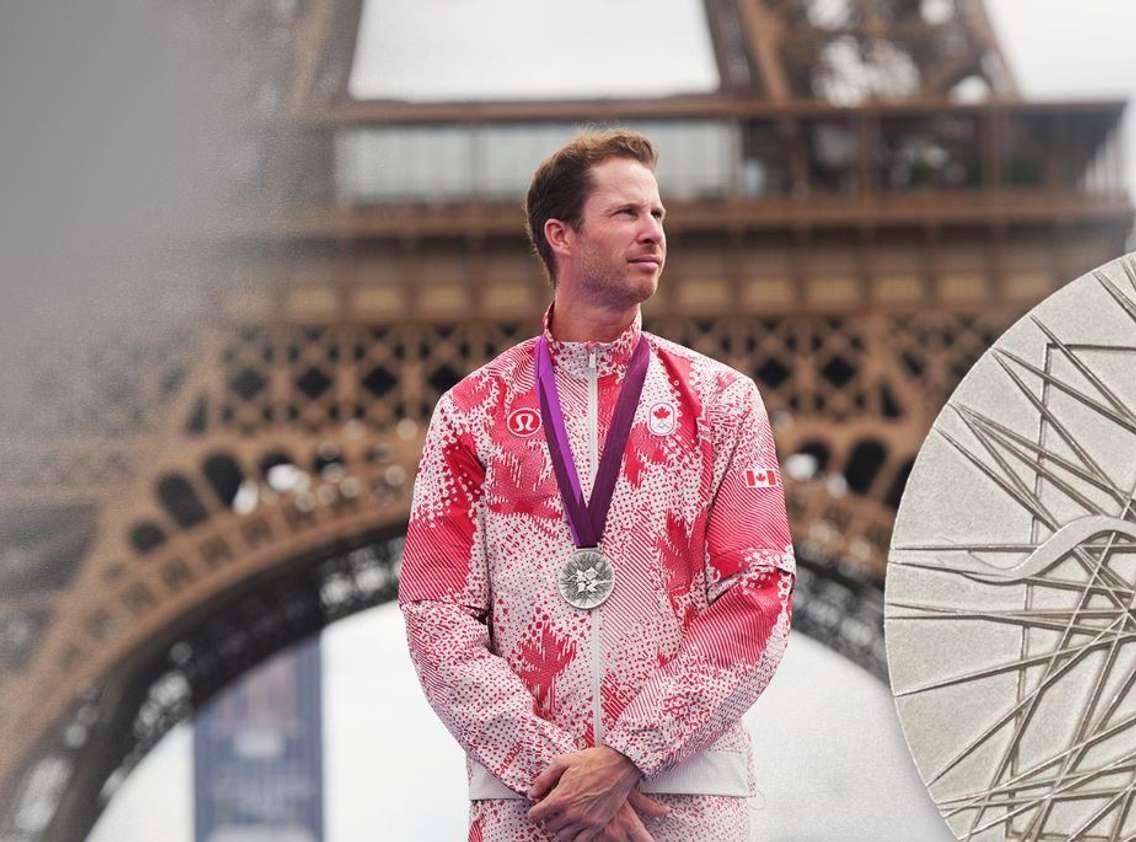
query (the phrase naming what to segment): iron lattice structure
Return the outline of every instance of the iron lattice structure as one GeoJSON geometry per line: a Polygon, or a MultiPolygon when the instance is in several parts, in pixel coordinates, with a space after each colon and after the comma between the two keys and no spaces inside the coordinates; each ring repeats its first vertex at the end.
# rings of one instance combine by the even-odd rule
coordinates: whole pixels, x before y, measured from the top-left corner
{"type": "Polygon", "coordinates": [[[203,280],[174,317],[157,307],[136,323],[69,343],[54,339],[24,349],[24,364],[0,372],[6,403],[0,440],[8,481],[0,492],[0,744],[0,837],[23,842],[82,838],[128,770],[170,726],[258,660],[350,612],[393,598],[411,484],[426,422],[439,395],[470,370],[534,331],[548,294],[522,236],[516,172],[492,158],[495,150],[547,150],[579,122],[643,124],[666,150],[692,143],[699,166],[659,172],[667,204],[670,261],[660,293],[645,308],[645,326],[754,375],[774,419],[801,568],[796,626],[882,676],[882,574],[896,506],[917,448],[959,378],[1012,320],[1060,283],[1120,252],[1133,220],[1119,165],[1121,102],[1031,103],[1022,100],[978,0],[706,0],[707,18],[722,81],[718,93],[643,101],[438,103],[353,101],[346,95],[361,2],[236,0],[202,7],[169,3],[182,35],[210,60],[221,122],[233,140],[224,208],[208,231],[209,250],[190,264],[203,280]],[[414,154],[434,155],[431,138],[443,135],[473,163],[452,183],[414,177],[414,154]],[[387,181],[373,179],[375,155],[396,155],[387,181]]]}

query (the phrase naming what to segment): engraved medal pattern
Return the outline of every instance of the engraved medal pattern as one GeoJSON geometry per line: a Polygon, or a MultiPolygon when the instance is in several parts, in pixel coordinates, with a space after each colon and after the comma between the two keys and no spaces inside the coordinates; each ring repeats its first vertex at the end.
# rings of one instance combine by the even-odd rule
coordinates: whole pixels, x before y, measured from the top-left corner
{"type": "Polygon", "coordinates": [[[558,578],[558,586],[561,594],[567,602],[578,608],[589,609],[602,604],[610,594],[614,585],[614,569],[609,559],[597,550],[584,548],[573,553],[562,569],[558,578]]]}
{"type": "Polygon", "coordinates": [[[1136,264],[1130,255],[1087,274],[1050,296],[1000,338],[960,384],[920,451],[897,517],[888,570],[886,623],[889,665],[900,718],[922,778],[956,837],[962,840],[1132,840],[1136,835],[1136,528],[1136,264]]]}

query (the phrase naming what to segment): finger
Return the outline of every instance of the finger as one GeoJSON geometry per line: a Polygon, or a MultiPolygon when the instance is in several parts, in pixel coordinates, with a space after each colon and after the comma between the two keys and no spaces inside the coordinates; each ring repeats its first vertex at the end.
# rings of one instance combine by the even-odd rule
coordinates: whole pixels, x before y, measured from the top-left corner
{"type": "Polygon", "coordinates": [[[542,795],[528,812],[529,818],[534,821],[546,820],[554,814],[563,811],[565,807],[563,795],[557,787],[553,786],[551,790],[542,795]]]}
{"type": "Polygon", "coordinates": [[[599,834],[591,838],[597,842],[627,842],[630,838],[624,822],[614,822],[604,828],[599,834]]]}
{"type": "Polygon", "coordinates": [[[581,830],[579,824],[563,828],[555,837],[556,842],[590,842],[602,838],[590,829],[581,830]]]}
{"type": "Polygon", "coordinates": [[[527,813],[529,819],[534,822],[544,822],[556,816],[564,806],[560,802],[560,798],[554,793],[533,806],[527,813]]]}
{"type": "Polygon", "coordinates": [[[558,813],[553,815],[545,822],[544,826],[547,832],[555,834],[570,831],[570,833],[566,833],[564,838],[569,839],[586,828],[568,817],[566,813],[558,813]]]}
{"type": "Polygon", "coordinates": [[[586,840],[592,838],[585,832],[580,832],[579,827],[574,826],[567,827],[557,832],[554,838],[557,842],[574,842],[577,838],[582,838],[586,840]]]}
{"type": "Polygon", "coordinates": [[[534,801],[544,797],[555,785],[567,767],[558,757],[552,761],[534,780],[527,793],[529,799],[534,801]]]}
{"type": "Polygon", "coordinates": [[[637,816],[633,814],[629,823],[629,838],[630,842],[654,842],[654,839],[637,816]]]}
{"type": "Polygon", "coordinates": [[[654,817],[663,817],[670,814],[671,808],[661,802],[656,800],[637,790],[633,790],[628,796],[628,802],[638,813],[654,817]]]}

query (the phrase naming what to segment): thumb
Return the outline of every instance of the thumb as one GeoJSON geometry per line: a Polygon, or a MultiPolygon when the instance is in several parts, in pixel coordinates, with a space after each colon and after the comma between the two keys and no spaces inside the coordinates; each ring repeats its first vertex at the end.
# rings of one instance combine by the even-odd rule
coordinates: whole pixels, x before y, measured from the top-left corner
{"type": "Polygon", "coordinates": [[[544,797],[555,785],[567,767],[560,759],[556,757],[535,779],[526,794],[529,799],[535,801],[544,797]]]}
{"type": "Polygon", "coordinates": [[[654,799],[637,790],[633,790],[628,796],[628,802],[637,812],[654,817],[662,817],[670,814],[671,808],[661,802],[654,799]]]}

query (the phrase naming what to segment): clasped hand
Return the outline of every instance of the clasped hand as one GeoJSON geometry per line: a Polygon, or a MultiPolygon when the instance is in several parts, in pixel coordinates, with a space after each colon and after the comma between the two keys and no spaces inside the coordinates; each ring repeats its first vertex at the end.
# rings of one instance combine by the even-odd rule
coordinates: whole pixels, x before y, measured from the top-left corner
{"type": "Polygon", "coordinates": [[[530,799],[539,802],[528,811],[529,819],[539,822],[560,842],[586,842],[591,839],[618,842],[653,842],[636,811],[645,815],[665,816],[670,809],[635,789],[642,774],[628,758],[608,746],[599,746],[556,757],[537,777],[527,794],[530,799]]]}

